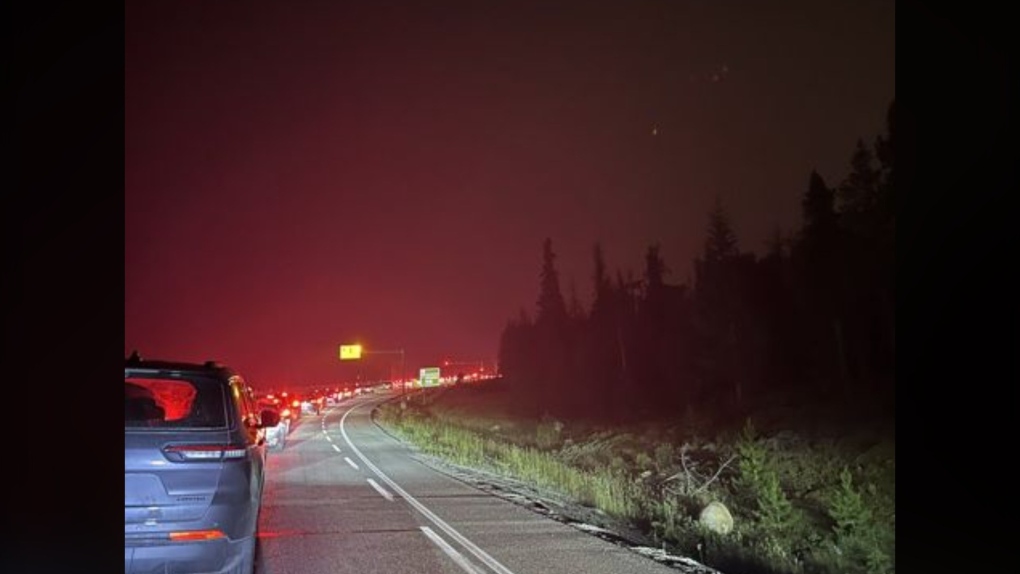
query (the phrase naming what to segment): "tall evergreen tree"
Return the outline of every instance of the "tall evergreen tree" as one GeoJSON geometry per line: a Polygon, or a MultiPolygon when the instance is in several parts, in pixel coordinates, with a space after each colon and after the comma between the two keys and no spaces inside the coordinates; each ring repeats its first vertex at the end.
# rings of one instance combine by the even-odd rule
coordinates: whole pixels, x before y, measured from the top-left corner
{"type": "Polygon", "coordinates": [[[882,299],[882,306],[885,323],[886,360],[888,370],[892,370],[892,363],[895,353],[895,311],[894,307],[895,291],[894,251],[895,243],[895,215],[896,211],[895,194],[897,180],[894,161],[895,137],[895,101],[889,107],[886,120],[886,134],[878,138],[876,145],[876,154],[880,167],[879,202],[881,229],[879,244],[879,250],[887,256],[882,259],[881,272],[881,279],[884,289],[882,299]]]}
{"type": "Polygon", "coordinates": [[[682,296],[670,289],[664,278],[668,271],[660,253],[660,246],[656,244],[648,247],[646,253],[642,295],[639,301],[635,340],[635,361],[636,384],[649,396],[658,397],[659,407],[666,407],[673,390],[668,379],[674,374],[670,368],[676,365],[677,352],[676,313],[679,302],[670,298],[682,296]]]}
{"type": "Polygon", "coordinates": [[[895,102],[892,102],[887,112],[886,121],[886,133],[877,138],[875,146],[875,155],[879,163],[884,183],[891,186],[890,178],[894,162],[895,130],[894,116],[895,102]]]}
{"type": "Polygon", "coordinates": [[[649,247],[646,253],[645,260],[646,264],[644,274],[646,289],[653,292],[663,288],[664,284],[664,278],[668,271],[660,254],[660,246],[656,244],[649,247]]]}
{"type": "Polygon", "coordinates": [[[874,146],[874,155],[877,160],[876,198],[869,221],[871,227],[868,234],[869,244],[863,247],[868,252],[861,256],[867,264],[872,282],[870,308],[872,323],[865,335],[875,356],[875,373],[890,380],[894,365],[895,347],[895,310],[894,306],[895,272],[894,144],[895,134],[895,101],[887,111],[885,133],[877,137],[874,146]]]}
{"type": "Polygon", "coordinates": [[[567,317],[567,308],[560,287],[559,278],[555,266],[555,260],[556,256],[552,248],[552,241],[547,237],[543,243],[543,261],[540,276],[540,289],[537,308],[536,324],[550,324],[558,326],[564,325],[567,317]]]}
{"type": "Polygon", "coordinates": [[[637,399],[634,368],[634,337],[636,306],[636,294],[640,286],[640,281],[635,280],[629,271],[626,280],[623,273],[618,270],[613,291],[613,321],[615,329],[615,352],[619,360],[618,380],[614,381],[611,394],[616,408],[614,412],[617,416],[630,414],[630,408],[637,399]]]}
{"type": "Polygon", "coordinates": [[[608,274],[603,251],[601,244],[595,243],[593,250],[593,302],[590,316],[595,330],[611,330],[615,321],[614,317],[615,313],[614,290],[608,274]]]}
{"type": "Polygon", "coordinates": [[[706,261],[719,262],[731,257],[735,257],[738,253],[736,236],[733,230],[727,213],[723,206],[721,199],[717,197],[713,208],[709,216],[708,236],[705,243],[703,260],[706,261]]]}
{"type": "Polygon", "coordinates": [[[567,314],[571,321],[579,321],[584,319],[586,315],[584,307],[579,298],[575,282],[571,279],[570,286],[570,298],[567,310],[567,314]]]}
{"type": "Polygon", "coordinates": [[[703,400],[729,395],[739,400],[741,393],[741,385],[733,358],[737,350],[739,308],[741,304],[740,261],[737,238],[722,202],[718,198],[709,216],[708,232],[702,257],[695,261],[697,313],[701,344],[699,375],[699,385],[703,400]]]}
{"type": "Polygon", "coordinates": [[[842,309],[845,285],[843,275],[845,260],[835,203],[835,193],[815,170],[811,172],[808,189],[802,200],[803,225],[801,243],[803,251],[803,275],[812,305],[811,311],[816,322],[814,329],[814,341],[832,341],[832,345],[823,345],[818,351],[809,353],[820,358],[821,366],[820,381],[824,386],[828,381],[825,371],[833,372],[844,384],[848,377],[842,309]],[[825,349],[832,349],[832,353],[826,353],[825,349]]]}
{"type": "Polygon", "coordinates": [[[588,394],[592,408],[603,420],[608,420],[613,414],[616,407],[614,395],[622,377],[622,357],[617,334],[620,321],[617,310],[617,294],[608,275],[603,249],[600,243],[596,243],[592,251],[593,263],[593,301],[586,334],[587,374],[586,378],[590,383],[588,394]]]}
{"type": "Polygon", "coordinates": [[[835,195],[833,190],[827,186],[824,180],[815,170],[811,172],[808,189],[802,200],[803,234],[803,240],[809,255],[815,263],[820,263],[819,259],[830,258],[837,234],[837,216],[835,206],[835,195]]]}
{"type": "Polygon", "coordinates": [[[531,320],[526,311],[521,309],[517,318],[509,320],[501,334],[498,353],[499,370],[502,375],[519,383],[527,384],[528,380],[534,376],[534,350],[531,344],[533,337],[531,320]]]}
{"type": "Polygon", "coordinates": [[[767,336],[767,356],[763,374],[767,381],[773,385],[790,385],[797,376],[796,345],[796,330],[798,326],[794,320],[797,314],[790,298],[791,285],[790,260],[791,243],[788,237],[777,227],[767,242],[765,257],[759,261],[760,282],[759,289],[759,312],[764,319],[767,336]]]}
{"type": "Polygon", "coordinates": [[[842,225],[854,235],[860,238],[870,240],[876,237],[879,231],[878,213],[880,200],[880,174],[875,165],[871,149],[866,145],[859,139],[851,159],[851,171],[837,190],[838,208],[842,225]]]}
{"type": "Polygon", "coordinates": [[[653,245],[648,248],[645,258],[644,285],[644,296],[642,302],[642,313],[645,321],[656,331],[661,331],[665,323],[666,288],[664,277],[668,271],[661,257],[659,245],[653,245]]]}
{"type": "Polygon", "coordinates": [[[570,387],[570,370],[572,345],[570,341],[571,329],[566,305],[560,286],[551,239],[546,238],[543,244],[542,264],[534,330],[538,373],[533,382],[542,388],[542,392],[537,394],[548,404],[550,411],[561,411],[570,407],[570,402],[577,399],[570,387]]]}

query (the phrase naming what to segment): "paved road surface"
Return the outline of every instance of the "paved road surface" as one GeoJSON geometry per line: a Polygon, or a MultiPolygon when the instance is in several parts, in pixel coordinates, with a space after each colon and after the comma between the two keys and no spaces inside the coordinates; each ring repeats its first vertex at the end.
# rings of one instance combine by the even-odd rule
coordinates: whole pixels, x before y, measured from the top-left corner
{"type": "Polygon", "coordinates": [[[266,490],[260,517],[259,574],[628,574],[676,574],[677,571],[615,545],[481,491],[431,469],[411,458],[409,450],[370,421],[370,410],[381,398],[357,398],[316,417],[306,417],[290,436],[284,451],[269,453],[266,490]]]}

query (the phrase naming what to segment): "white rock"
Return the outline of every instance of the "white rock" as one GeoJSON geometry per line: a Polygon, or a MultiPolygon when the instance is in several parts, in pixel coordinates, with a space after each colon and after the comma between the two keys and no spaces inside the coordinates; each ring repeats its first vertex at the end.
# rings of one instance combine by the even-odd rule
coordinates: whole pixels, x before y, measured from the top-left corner
{"type": "Polygon", "coordinates": [[[733,527],[733,517],[727,508],[721,502],[713,501],[702,510],[699,517],[699,523],[704,527],[714,532],[725,535],[732,531],[733,527]]]}

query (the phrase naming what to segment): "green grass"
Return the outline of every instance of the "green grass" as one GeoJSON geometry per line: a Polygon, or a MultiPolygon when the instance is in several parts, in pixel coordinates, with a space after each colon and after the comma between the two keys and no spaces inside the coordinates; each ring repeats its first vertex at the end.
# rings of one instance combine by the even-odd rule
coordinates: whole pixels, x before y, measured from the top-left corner
{"type": "Polygon", "coordinates": [[[657,542],[727,572],[888,574],[894,572],[895,538],[895,441],[881,432],[842,432],[826,436],[783,430],[783,417],[772,417],[765,433],[748,424],[739,432],[718,429],[713,433],[688,421],[663,421],[619,428],[602,428],[560,421],[515,404],[497,389],[463,387],[420,393],[380,406],[376,420],[399,436],[428,453],[460,465],[488,470],[552,491],[643,530],[657,542]],[[726,504],[734,518],[734,530],[725,536],[707,532],[698,523],[698,513],[712,500],[726,504]]]}

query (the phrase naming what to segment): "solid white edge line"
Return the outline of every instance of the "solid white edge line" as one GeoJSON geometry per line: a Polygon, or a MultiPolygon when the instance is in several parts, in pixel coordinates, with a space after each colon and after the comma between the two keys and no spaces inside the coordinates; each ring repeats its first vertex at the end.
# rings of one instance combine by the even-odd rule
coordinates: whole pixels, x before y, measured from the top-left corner
{"type": "Polygon", "coordinates": [[[337,452],[341,452],[341,451],[340,447],[335,444],[331,444],[332,448],[337,452]]]}
{"type": "Polygon", "coordinates": [[[345,440],[352,450],[363,462],[375,474],[424,516],[493,570],[500,574],[514,574],[514,573],[457,531],[408,493],[379,469],[355,446],[346,432],[345,425],[346,418],[361,404],[353,406],[345,412],[340,422],[340,430],[345,440]]]}
{"type": "Polygon", "coordinates": [[[381,486],[377,483],[371,478],[367,478],[367,482],[386,499],[391,502],[394,500],[392,494],[387,491],[381,486]]]}
{"type": "Polygon", "coordinates": [[[470,574],[482,574],[477,568],[461,554],[437,534],[427,526],[420,526],[420,528],[427,537],[441,549],[458,565],[464,570],[470,574]]]}
{"type": "Polygon", "coordinates": [[[356,470],[360,470],[357,464],[348,457],[344,457],[347,463],[351,466],[356,470]]]}

